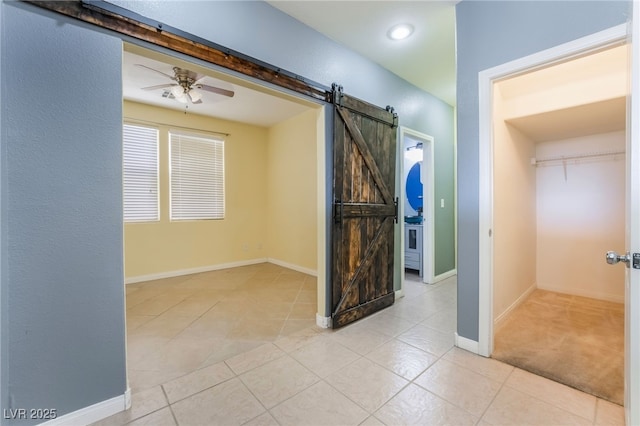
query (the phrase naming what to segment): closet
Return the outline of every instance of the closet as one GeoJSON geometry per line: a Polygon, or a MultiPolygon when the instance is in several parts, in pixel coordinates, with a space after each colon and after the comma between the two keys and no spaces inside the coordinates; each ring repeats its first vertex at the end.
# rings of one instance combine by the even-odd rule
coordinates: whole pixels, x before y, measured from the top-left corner
{"type": "MultiPolygon", "coordinates": [[[[624,268],[613,268],[606,264],[604,255],[609,250],[622,250],[624,243],[627,53],[626,46],[619,46],[495,83],[493,88],[494,144],[494,233],[493,304],[495,339],[494,356],[538,374],[563,381],[562,373],[581,364],[575,349],[590,339],[606,344],[602,350],[595,345],[579,347],[582,352],[593,349],[594,353],[582,357],[598,358],[603,350],[611,352],[603,356],[615,371],[610,371],[609,377],[623,376],[623,322],[618,321],[624,313],[624,268]],[[601,331],[604,337],[579,335],[571,337],[555,309],[566,311],[575,306],[577,310],[565,323],[593,329],[607,321],[615,332],[601,331]],[[524,324],[534,325],[558,317],[539,331],[528,330],[524,324]],[[521,315],[527,320],[515,320],[514,315],[521,315]],[[622,344],[619,354],[614,348],[622,344]],[[546,364],[539,361],[548,356],[546,364]]],[[[586,378],[584,387],[579,383],[565,383],[619,403],[622,393],[615,382],[605,391],[596,389],[598,378],[586,378]]],[[[583,369],[594,370],[599,368],[585,362],[583,369]]],[[[572,370],[571,376],[583,374],[572,370]]]]}
{"type": "Polygon", "coordinates": [[[494,87],[494,247],[496,262],[494,269],[494,318],[499,319],[523,294],[535,287],[619,302],[624,301],[624,268],[610,268],[604,261],[604,252],[624,247],[624,162],[626,110],[626,46],[621,46],[582,58],[496,83],[494,87]]]}

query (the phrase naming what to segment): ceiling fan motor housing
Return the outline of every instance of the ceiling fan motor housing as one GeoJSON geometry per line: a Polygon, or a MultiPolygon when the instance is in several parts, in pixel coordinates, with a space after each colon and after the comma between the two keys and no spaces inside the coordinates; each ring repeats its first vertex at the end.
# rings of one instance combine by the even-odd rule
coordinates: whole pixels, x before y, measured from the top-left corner
{"type": "Polygon", "coordinates": [[[185,93],[189,92],[193,84],[196,82],[197,74],[191,71],[179,68],[178,66],[173,68],[175,75],[175,79],[178,83],[183,89],[185,93]]]}

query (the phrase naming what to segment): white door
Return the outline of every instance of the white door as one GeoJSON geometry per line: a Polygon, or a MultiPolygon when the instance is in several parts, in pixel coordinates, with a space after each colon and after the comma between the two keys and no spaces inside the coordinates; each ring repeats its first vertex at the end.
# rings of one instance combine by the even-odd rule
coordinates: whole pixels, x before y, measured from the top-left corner
{"type": "Polygon", "coordinates": [[[627,234],[626,249],[632,258],[626,274],[625,363],[625,408],[627,425],[640,425],[640,257],[640,227],[640,39],[640,3],[633,1],[633,13],[631,49],[631,93],[628,111],[627,148],[627,196],[626,229],[627,234]],[[634,263],[633,257],[638,258],[634,263]]]}

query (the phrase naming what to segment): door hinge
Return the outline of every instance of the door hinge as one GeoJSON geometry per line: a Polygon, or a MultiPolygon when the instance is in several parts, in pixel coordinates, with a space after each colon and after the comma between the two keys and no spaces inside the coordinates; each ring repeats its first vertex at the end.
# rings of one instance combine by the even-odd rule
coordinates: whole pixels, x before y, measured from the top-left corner
{"type": "Polygon", "coordinates": [[[398,222],[398,203],[399,199],[397,196],[394,201],[394,220],[397,225],[398,222]]]}

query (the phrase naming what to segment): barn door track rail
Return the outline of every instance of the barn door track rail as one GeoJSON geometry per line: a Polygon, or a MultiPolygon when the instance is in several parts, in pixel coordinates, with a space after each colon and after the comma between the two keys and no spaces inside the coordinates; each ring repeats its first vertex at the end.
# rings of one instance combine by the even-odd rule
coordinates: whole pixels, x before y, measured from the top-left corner
{"type": "Polygon", "coordinates": [[[100,0],[41,1],[37,0],[23,0],[23,2],[91,24],[130,37],[157,45],[204,61],[309,97],[315,100],[330,103],[332,93],[330,88],[300,76],[212,42],[157,21],[152,20],[122,7],[100,0]]]}

